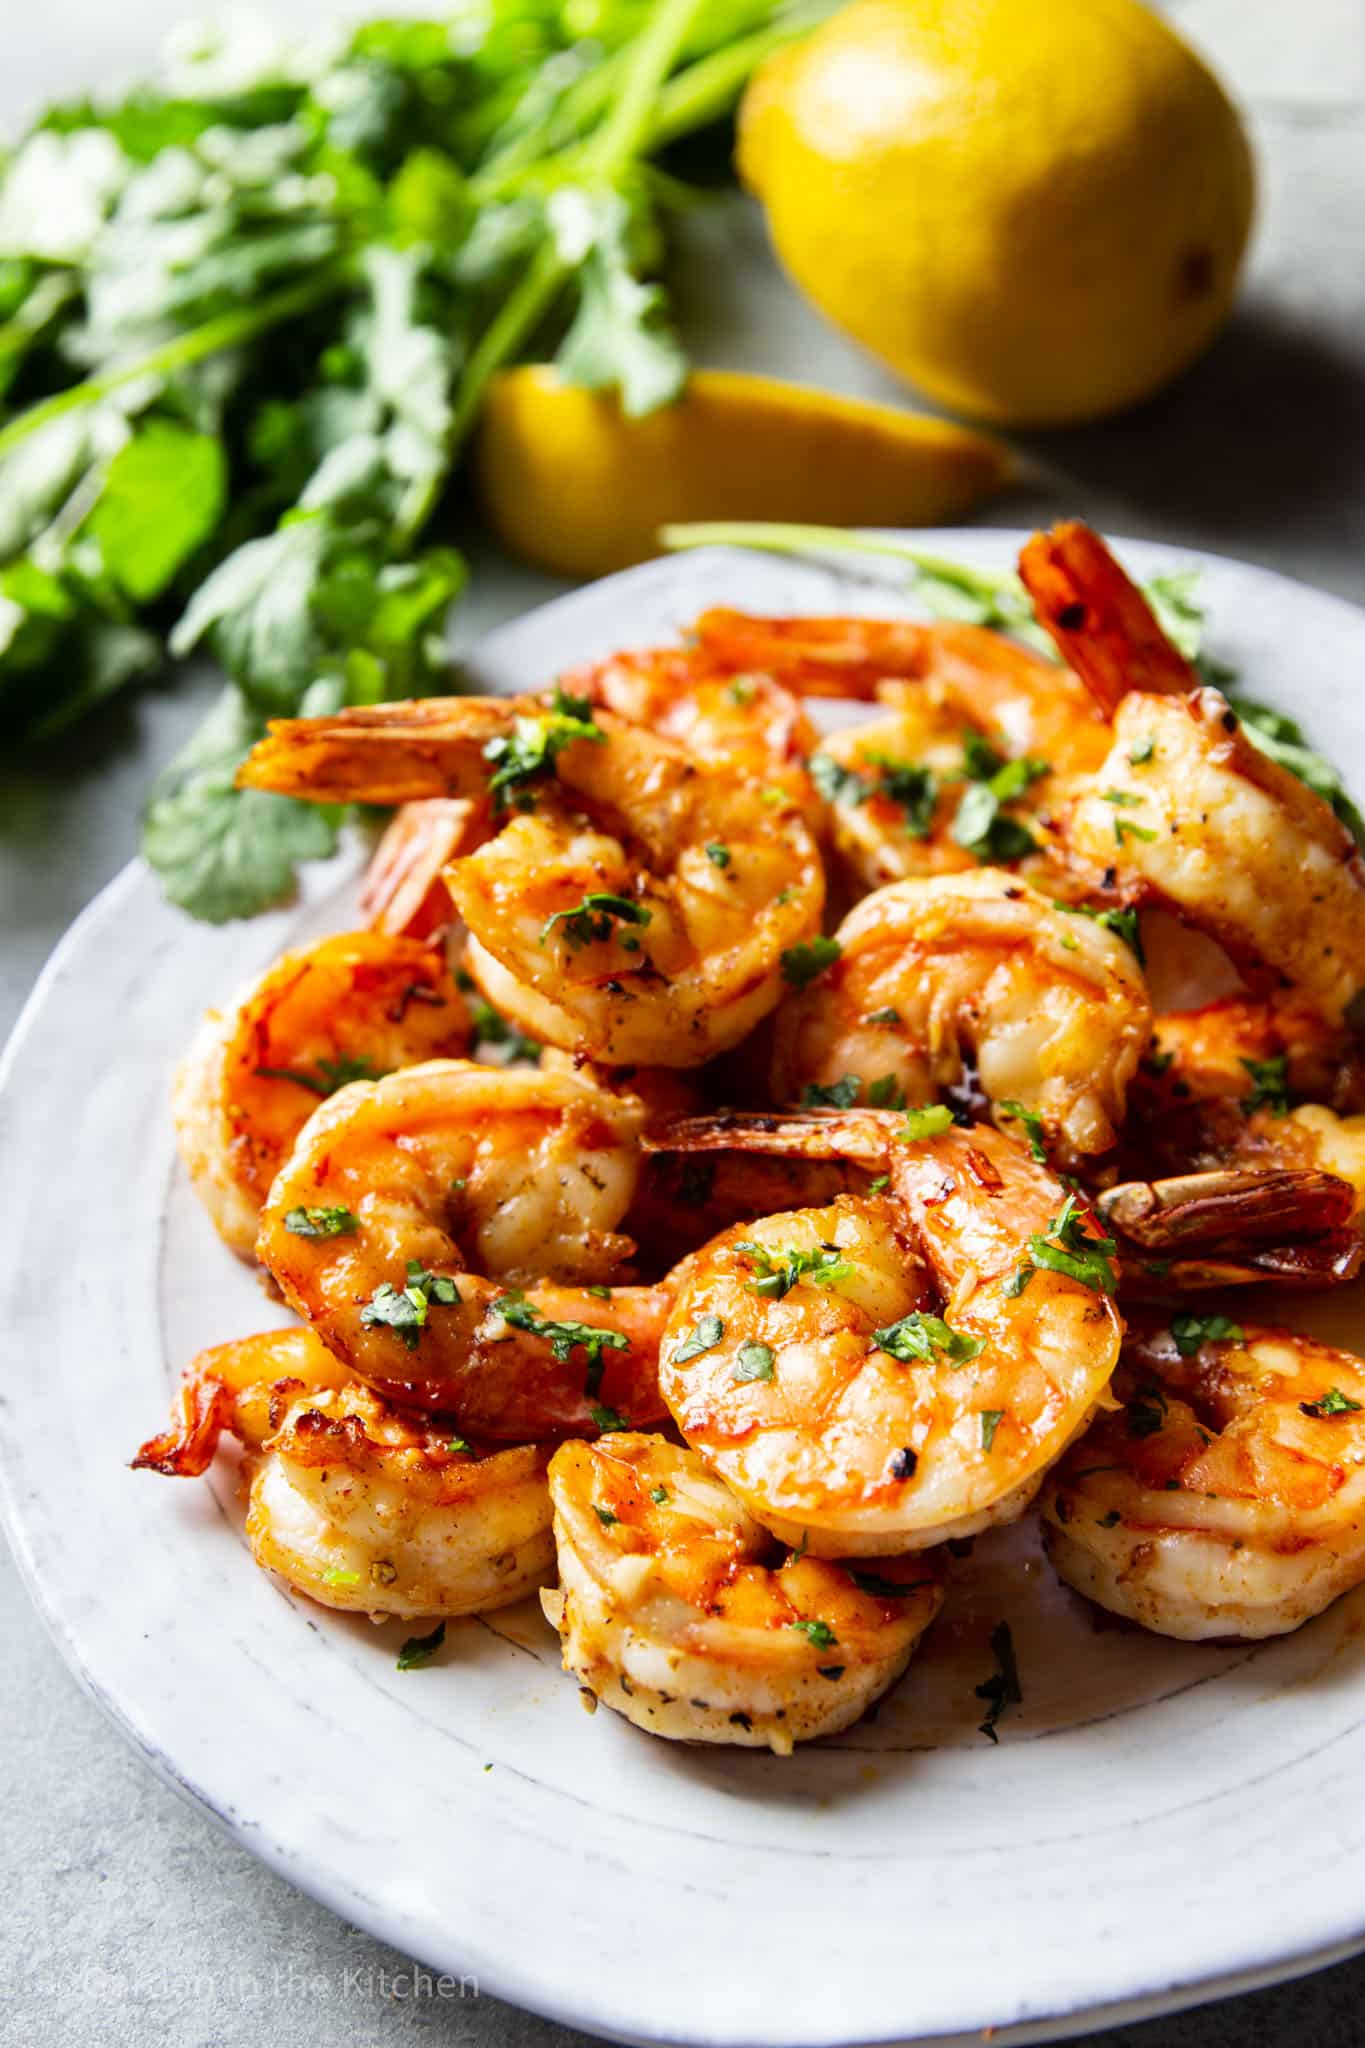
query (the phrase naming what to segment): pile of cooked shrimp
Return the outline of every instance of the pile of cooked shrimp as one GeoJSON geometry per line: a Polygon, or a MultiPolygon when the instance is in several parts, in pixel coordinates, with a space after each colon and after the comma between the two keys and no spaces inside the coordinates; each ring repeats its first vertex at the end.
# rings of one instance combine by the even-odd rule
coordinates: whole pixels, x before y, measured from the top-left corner
{"type": "Polygon", "coordinates": [[[1129,1622],[1178,1638],[1259,1637],[1295,1628],[1365,1576],[1365,1361],[1243,1313],[1249,1283],[1324,1289],[1353,1278],[1362,1260],[1365,864],[1330,803],[1253,745],[1232,707],[1171,645],[1139,591],[1092,532],[1072,524],[1028,543],[1019,567],[1061,663],[979,627],[707,612],[678,648],[619,655],[565,675],[545,696],[406,702],[275,724],[242,773],[258,790],[400,806],[366,880],[368,927],[288,954],[204,1028],[176,1081],[176,1128],[193,1183],[227,1244],[263,1267],[299,1324],[204,1352],[187,1372],[172,1425],[135,1462],[171,1474],[202,1474],[226,1430],[241,1440],[253,1556],[331,1608],[432,1620],[493,1609],[537,1590],[580,1686],[653,1734],[774,1749],[846,1728],[899,1677],[939,1610],[970,1538],[1039,1507],[1047,1555],[1068,1587],[1129,1622]],[[805,707],[815,697],[864,704],[868,715],[822,738],[805,707]],[[1195,1008],[1173,1006],[1187,954],[1223,991],[1195,1008]]]}

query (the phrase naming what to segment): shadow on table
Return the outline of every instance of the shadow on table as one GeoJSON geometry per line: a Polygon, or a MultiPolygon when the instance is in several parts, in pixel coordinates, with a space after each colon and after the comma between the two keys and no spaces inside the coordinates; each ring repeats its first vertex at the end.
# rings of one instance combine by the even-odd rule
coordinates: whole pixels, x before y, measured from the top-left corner
{"type": "Polygon", "coordinates": [[[1286,309],[1252,301],[1242,309],[1210,352],[1167,391],[1127,414],[1089,427],[1015,437],[1037,480],[1078,498],[1124,508],[1128,522],[1217,536],[1213,543],[1226,553],[1264,541],[1282,549],[1305,527],[1316,528],[1320,552],[1330,532],[1347,555],[1342,521],[1365,520],[1365,359],[1286,309]]]}

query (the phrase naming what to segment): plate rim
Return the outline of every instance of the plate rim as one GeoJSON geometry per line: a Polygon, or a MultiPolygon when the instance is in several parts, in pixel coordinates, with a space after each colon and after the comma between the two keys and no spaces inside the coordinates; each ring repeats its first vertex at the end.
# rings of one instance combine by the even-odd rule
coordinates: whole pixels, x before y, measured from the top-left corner
{"type": "MultiPolygon", "coordinates": [[[[78,1628],[48,1587],[28,1540],[11,1464],[9,1431],[0,1432],[0,1511],[21,1579],[59,1653],[85,1690],[170,1786],[204,1810],[266,1865],[335,1912],[403,1951],[412,1949],[401,1910],[373,1896],[363,1897],[319,1861],[299,1865],[258,1819],[226,1810],[209,1786],[180,1771],[170,1750],[146,1738],[132,1706],[119,1696],[117,1673],[106,1681],[85,1655],[78,1628]]],[[[1155,1984],[1103,2002],[1064,2007],[1049,2017],[999,2023],[994,2037],[1004,2045],[1064,2038],[1097,2026],[1147,2018],[1290,1979],[1346,1959],[1365,1948],[1365,1922],[1360,1910],[1342,1916],[1322,1915],[1323,1938],[1309,1949],[1297,1941],[1284,1953],[1225,1967],[1201,1978],[1155,1984]]],[[[58,990],[68,963],[104,923],[135,903],[140,891],[157,886],[142,862],[135,857],[90,900],[60,936],[23,1004],[0,1057],[0,1140],[9,1128],[6,1108],[26,1047],[58,990]]],[[[588,2027],[613,2039],[648,2043],[654,2048],[681,2042],[726,2042],[730,2048],[771,2048],[784,2037],[773,2031],[683,2033],[647,2028],[623,2029],[594,2007],[590,1977],[580,1982],[572,1997],[557,1995],[506,1957],[476,1955],[472,1958],[481,1988],[568,2026],[588,2027]]],[[[1213,563],[1275,582],[1294,596],[1338,609],[1365,636],[1365,609],[1270,568],[1175,542],[1112,538],[1120,553],[1171,555],[1172,565],[1213,563]]],[[[475,669],[491,658],[531,619],[550,620],[563,609],[580,607],[586,591],[600,592],[657,571],[679,557],[666,556],[552,599],[489,632],[461,659],[475,669]]],[[[1016,545],[1025,535],[1019,528],[902,529],[927,550],[943,544],[969,551],[973,543],[1016,545]]],[[[875,2048],[888,2040],[915,2041],[923,2048],[948,2048],[980,2037],[975,2026],[947,2034],[828,2036],[828,2048],[875,2048]]],[[[887,587],[884,578],[866,577],[858,581],[887,587]]]]}

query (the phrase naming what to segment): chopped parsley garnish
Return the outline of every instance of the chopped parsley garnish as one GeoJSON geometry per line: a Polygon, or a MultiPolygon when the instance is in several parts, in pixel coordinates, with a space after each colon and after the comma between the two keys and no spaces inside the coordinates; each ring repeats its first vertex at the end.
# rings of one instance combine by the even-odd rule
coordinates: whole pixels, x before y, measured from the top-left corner
{"type": "Polygon", "coordinates": [[[1114,834],[1116,846],[1122,847],[1126,839],[1131,838],[1147,843],[1155,842],[1159,834],[1152,828],[1143,826],[1131,820],[1119,818],[1114,820],[1114,834]]]}
{"type": "Polygon", "coordinates": [[[661,1505],[669,1503],[670,1497],[667,1486],[660,1484],[650,1490],[650,1498],[653,1503],[661,1505]]]}
{"type": "Polygon", "coordinates": [[[1045,1232],[1028,1237],[1028,1257],[1006,1285],[1005,1293],[1013,1298],[1023,1292],[1034,1270],[1041,1267],[1070,1278],[1099,1293],[1114,1294],[1118,1281],[1111,1259],[1117,1248],[1115,1239],[1088,1235],[1083,1217],[1077,1212],[1077,1197],[1069,1194],[1057,1216],[1049,1223],[1045,1232]]]}
{"type": "Polygon", "coordinates": [[[774,1355],[769,1345],[756,1341],[747,1341],[739,1349],[732,1372],[732,1379],[738,1383],[773,1380],[774,1375],[774,1355]]]}
{"type": "Polygon", "coordinates": [[[842,1109],[852,1107],[857,1103],[862,1083],[857,1075],[847,1074],[831,1084],[808,1084],[803,1088],[800,1101],[803,1108],[829,1107],[842,1109]]]}
{"type": "Polygon", "coordinates": [[[432,1301],[444,1306],[458,1305],[460,1298],[455,1282],[448,1277],[433,1275],[424,1269],[419,1261],[408,1261],[406,1286],[401,1290],[382,1282],[361,1310],[361,1323],[367,1327],[383,1326],[394,1329],[408,1350],[417,1349],[432,1301]]]}
{"type": "Polygon", "coordinates": [[[360,1584],[361,1574],[355,1570],[332,1566],[323,1573],[323,1584],[333,1587],[342,1587],[360,1584]]]}
{"type": "Polygon", "coordinates": [[[989,784],[977,783],[964,793],[951,826],[951,835],[955,842],[982,862],[1011,862],[1023,858],[1037,846],[1032,834],[1018,821],[1003,814],[1000,805],[989,784]]]}
{"type": "Polygon", "coordinates": [[[597,1393],[603,1375],[606,1350],[627,1351],[630,1341],[623,1333],[571,1320],[552,1320],[541,1315],[519,1289],[497,1298],[490,1311],[510,1326],[546,1340],[555,1359],[561,1362],[568,1361],[574,1349],[581,1347],[587,1355],[585,1390],[589,1397],[597,1393]]]}
{"type": "Polygon", "coordinates": [[[866,1099],[869,1106],[894,1110],[903,1110],[906,1106],[904,1091],[894,1074],[886,1074],[867,1082],[866,1099]]]}
{"type": "Polygon", "coordinates": [[[937,797],[937,780],[931,769],[922,765],[877,752],[867,751],[863,758],[879,770],[879,782],[873,793],[898,805],[904,813],[907,835],[918,840],[927,837],[932,827],[937,797]]]}
{"type": "Polygon", "coordinates": [[[1159,1432],[1165,1425],[1170,1406],[1163,1391],[1156,1384],[1146,1383],[1138,1388],[1126,1405],[1125,1411],[1128,1434],[1141,1440],[1159,1432]]]}
{"type": "Polygon", "coordinates": [[[464,1438],[456,1436],[447,1440],[443,1447],[448,1454],[455,1455],[477,1455],[474,1445],[464,1438]]]}
{"type": "Polygon", "coordinates": [[[420,1289],[395,1290],[389,1282],[380,1284],[361,1311],[361,1322],[366,1327],[384,1326],[396,1330],[407,1349],[416,1350],[427,1318],[428,1298],[420,1289]]]}
{"type": "Polygon", "coordinates": [[[1058,901],[1055,906],[1074,915],[1084,916],[1112,932],[1127,944],[1141,963],[1145,964],[1145,957],[1141,941],[1137,911],[1132,908],[1100,907],[1082,904],[1065,903],[1058,901]]]}
{"type": "Polygon", "coordinates": [[[884,1577],[873,1569],[846,1567],[849,1575],[858,1589],[874,1597],[885,1599],[902,1599],[934,1581],[926,1580],[903,1583],[884,1577]]]}
{"type": "Polygon", "coordinates": [[[601,1524],[605,1529],[619,1524],[619,1517],[611,1510],[594,1503],[594,1511],[601,1524]]]}
{"type": "Polygon", "coordinates": [[[559,755],[569,745],[580,740],[604,744],[608,735],[594,723],[590,701],[569,696],[556,687],[552,709],[539,715],[517,717],[511,733],[492,737],[483,749],[484,757],[494,768],[488,784],[495,811],[501,811],[511,802],[527,808],[535,801],[526,785],[553,772],[559,755]]]}
{"type": "Polygon", "coordinates": [[[950,830],[954,841],[982,861],[1012,861],[1022,858],[1035,847],[1035,839],[1020,822],[1005,815],[1002,806],[1022,795],[1034,781],[1050,772],[1050,763],[1028,756],[1002,761],[992,748],[975,734],[964,737],[963,773],[973,785],[963,793],[950,830]]]}
{"type": "Polygon", "coordinates": [[[729,847],[722,842],[714,841],[706,844],[704,850],[707,857],[716,868],[723,871],[729,868],[732,856],[729,847]]]}
{"type": "Polygon", "coordinates": [[[993,1743],[998,1743],[997,1724],[1008,1707],[1022,1704],[1023,1699],[1010,1627],[1007,1622],[1000,1621],[991,1633],[990,1644],[998,1668],[993,1676],[975,1689],[975,1697],[987,1703],[987,1711],[978,1731],[989,1738],[993,1743]]]}
{"type": "Polygon", "coordinates": [[[981,1410],[981,1446],[984,1452],[989,1454],[992,1450],[997,1428],[1004,1414],[1004,1410],[981,1410]]]}
{"type": "Polygon", "coordinates": [[[1362,1411],[1362,1404],[1343,1394],[1334,1386],[1326,1395],[1313,1402],[1304,1402],[1299,1404],[1302,1412],[1310,1417],[1321,1418],[1362,1411]]]}
{"type": "Polygon", "coordinates": [[[815,1286],[830,1286],[855,1276],[856,1268],[845,1259],[837,1246],[822,1245],[815,1249],[793,1248],[775,1253],[754,1241],[741,1241],[734,1248],[748,1259],[758,1277],[749,1283],[750,1291],[774,1300],[781,1299],[803,1280],[815,1286]]]}
{"type": "Polygon", "coordinates": [[[986,783],[1005,765],[1006,757],[978,732],[968,730],[963,733],[963,758],[961,773],[964,779],[986,783]]]}
{"type": "Polygon", "coordinates": [[[1043,1141],[1044,1125],[1041,1117],[1014,1099],[1004,1099],[996,1105],[998,1114],[1022,1124],[1032,1158],[1036,1161],[1046,1163],[1048,1155],[1043,1141]]]}
{"type": "Polygon", "coordinates": [[[542,927],[539,941],[543,945],[555,927],[562,924],[564,937],[572,948],[577,949],[592,943],[606,941],[612,937],[614,923],[642,927],[651,923],[651,912],[632,900],[610,892],[595,891],[586,893],[576,908],[553,914],[542,927]]]}
{"type": "Polygon", "coordinates": [[[789,985],[803,990],[840,956],[842,949],[838,941],[830,937],[818,936],[813,939],[783,950],[780,957],[782,975],[789,985]]]}
{"type": "Polygon", "coordinates": [[[896,1136],[900,1142],[912,1142],[940,1135],[950,1129],[954,1120],[951,1110],[945,1105],[940,1104],[906,1109],[905,1123],[896,1136]]]}
{"type": "Polygon", "coordinates": [[[812,1646],[821,1650],[836,1646],[838,1639],[832,1628],[824,1620],[803,1618],[790,1621],[789,1627],[806,1635],[812,1646]]]}
{"type": "Polygon", "coordinates": [[[285,1228],[291,1233],[307,1239],[326,1239],[355,1234],[359,1228],[359,1221],[349,1209],[343,1206],[297,1206],[285,1215],[285,1228]]]}
{"type": "Polygon", "coordinates": [[[408,1638],[401,1646],[397,1660],[397,1670],[404,1671],[420,1668],[432,1660],[444,1642],[446,1629],[445,1621],[440,1621],[428,1635],[408,1638]]]}
{"type": "Polygon", "coordinates": [[[940,1317],[916,1310],[894,1323],[873,1331],[868,1349],[883,1351],[903,1362],[932,1362],[936,1351],[954,1362],[965,1362],[977,1356],[984,1348],[983,1342],[953,1328],[940,1317]]]}
{"type": "Polygon", "coordinates": [[[863,1021],[868,1024],[897,1026],[902,1023],[901,1013],[893,1006],[888,1005],[866,1014],[863,1021]]]}
{"type": "Polygon", "coordinates": [[[830,803],[842,802],[852,806],[861,806],[871,793],[871,784],[852,767],[840,762],[833,756],[825,752],[819,752],[812,757],[809,764],[811,778],[820,796],[830,803]]]}
{"type": "Polygon", "coordinates": [[[1128,762],[1134,766],[1145,765],[1151,761],[1156,751],[1155,740],[1151,735],[1146,735],[1128,750],[1128,762]]]}
{"type": "Polygon", "coordinates": [[[1178,1353],[1183,1357],[1193,1356],[1204,1342],[1229,1341],[1240,1343],[1245,1342],[1245,1332],[1239,1324],[1224,1314],[1197,1315],[1192,1313],[1181,1313],[1171,1319],[1170,1330],[1178,1353]]]}
{"type": "Polygon", "coordinates": [[[324,1098],[356,1080],[379,1080],[392,1070],[378,1068],[368,1057],[343,1056],[335,1060],[319,1057],[313,1070],[260,1066],[254,1069],[255,1076],[291,1081],[324,1098]]]}
{"type": "Polygon", "coordinates": [[[603,1434],[617,1432],[628,1431],[632,1425],[614,1409],[596,1404],[589,1404],[589,1413],[596,1428],[603,1434]]]}
{"type": "Polygon", "coordinates": [[[724,1324],[721,1318],[711,1313],[700,1318],[690,1333],[681,1339],[672,1352],[670,1362],[674,1364],[684,1363],[715,1348],[724,1336],[724,1324]]]}
{"type": "Polygon", "coordinates": [[[1118,789],[1110,789],[1100,793],[1102,800],[1117,808],[1132,808],[1144,804],[1147,800],[1145,795],[1118,789]]]}
{"type": "Polygon", "coordinates": [[[1287,1114],[1290,1107],[1287,1070],[1288,1054],[1280,1053],[1262,1061],[1243,1058],[1241,1063],[1248,1073],[1253,1084],[1251,1090],[1241,1101],[1242,1112],[1247,1115],[1264,1106],[1275,1118],[1287,1114]]]}
{"type": "Polygon", "coordinates": [[[890,1176],[884,1173],[874,1177],[868,1182],[867,1194],[875,1194],[883,1191],[890,1185],[890,1176]]]}

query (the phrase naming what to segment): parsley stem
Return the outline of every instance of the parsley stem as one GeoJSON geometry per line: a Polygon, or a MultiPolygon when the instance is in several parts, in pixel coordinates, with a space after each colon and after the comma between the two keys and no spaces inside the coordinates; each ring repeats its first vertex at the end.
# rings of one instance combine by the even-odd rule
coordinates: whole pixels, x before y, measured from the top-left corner
{"type": "Polygon", "coordinates": [[[334,262],[306,279],[267,296],[250,306],[218,315],[137,358],[60,391],[26,409],[0,430],[0,457],[57,417],[98,403],[118,389],[146,377],[157,378],[257,337],[283,320],[312,307],[346,286],[350,271],[342,262],[334,262]]]}
{"type": "MultiPolygon", "coordinates": [[[[914,571],[954,581],[965,581],[962,565],[917,549],[903,542],[860,529],[776,522],[716,521],[665,525],[658,534],[664,548],[671,550],[723,545],[790,554],[835,552],[885,556],[908,564],[914,571]]],[[[974,569],[968,573],[973,583],[990,582],[1012,593],[1024,588],[1011,573],[999,574],[974,569]]]]}
{"type": "Polygon", "coordinates": [[[584,169],[589,175],[609,181],[615,179],[644,146],[656,113],[659,94],[701,7],[703,0],[659,0],[646,26],[631,46],[629,60],[605,120],[584,148],[584,169]]]}
{"type": "MultiPolygon", "coordinates": [[[[703,0],[661,0],[645,29],[628,48],[616,91],[601,126],[580,151],[582,174],[594,184],[609,185],[619,178],[643,145],[665,80],[703,0]]],[[[472,426],[490,378],[536,329],[571,270],[552,240],[544,242],[513,292],[505,299],[470,354],[455,390],[448,443],[452,461],[472,426]]],[[[416,534],[433,511],[447,480],[444,473],[431,475],[404,508],[393,544],[400,551],[416,534]]]]}
{"type": "Polygon", "coordinates": [[[681,68],[660,90],[656,113],[642,140],[644,148],[655,150],[725,115],[757,66],[774,52],[809,32],[833,11],[830,0],[815,0],[815,4],[794,7],[781,19],[681,68]]]}

